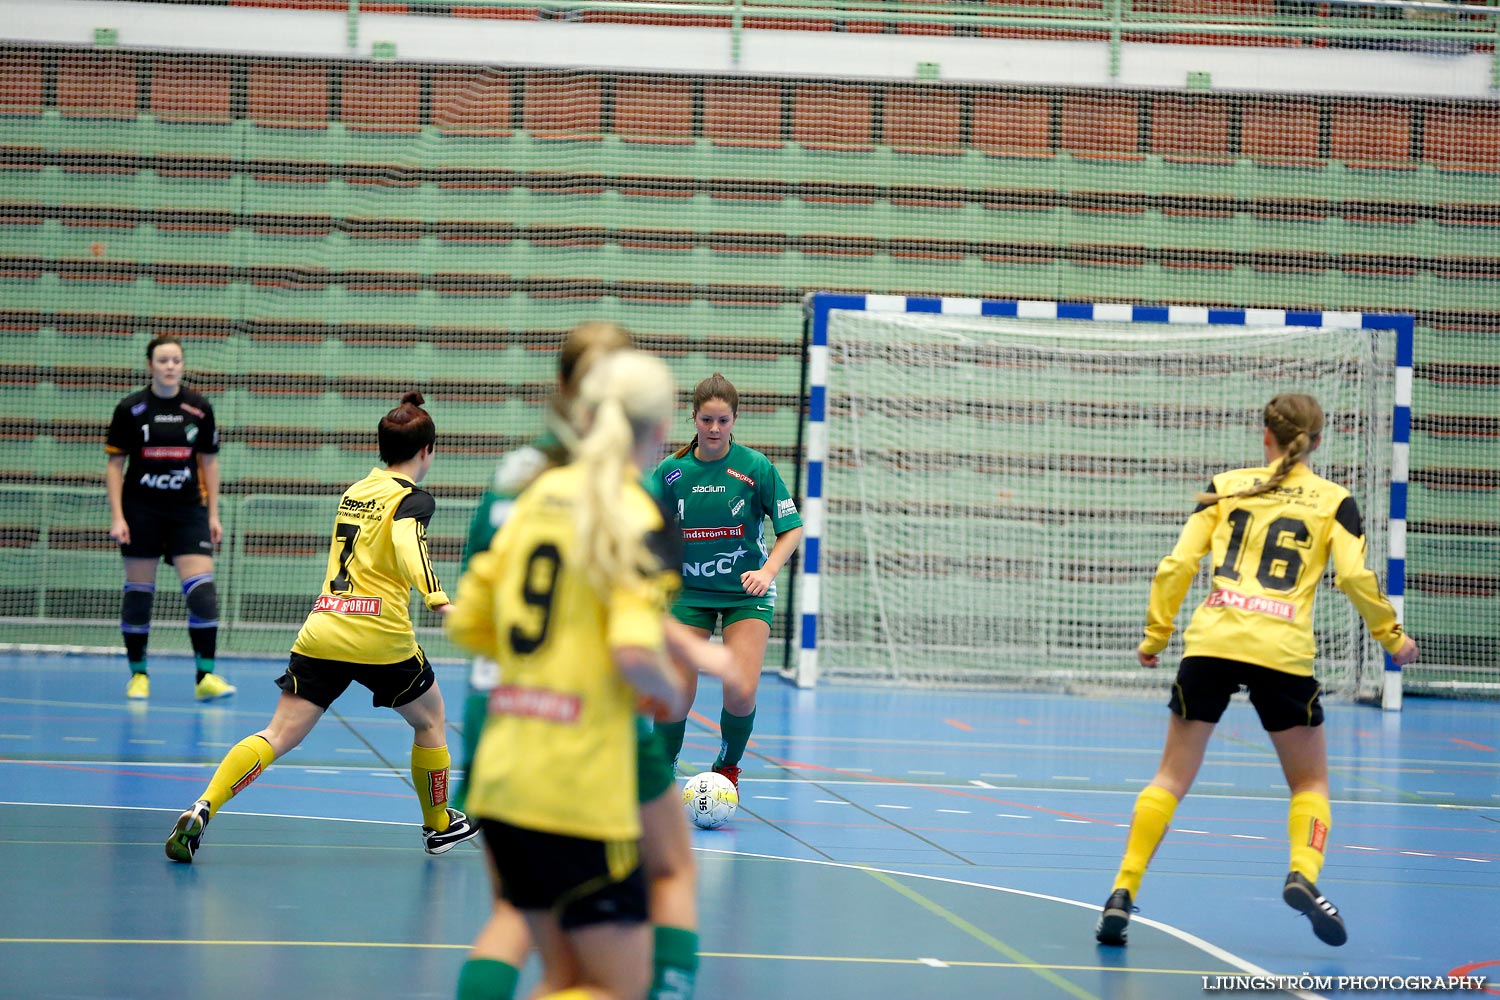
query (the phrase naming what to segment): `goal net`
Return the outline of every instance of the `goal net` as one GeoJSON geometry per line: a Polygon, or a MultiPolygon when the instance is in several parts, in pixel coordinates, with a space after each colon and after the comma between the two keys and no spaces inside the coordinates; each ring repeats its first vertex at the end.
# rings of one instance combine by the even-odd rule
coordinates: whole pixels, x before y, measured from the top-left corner
{"type": "MultiPolygon", "coordinates": [[[[822,676],[918,684],[953,682],[1029,687],[1160,686],[1161,675],[1135,662],[1152,575],[1214,473],[1261,463],[1261,414],[1266,400],[1283,391],[1315,395],[1327,413],[1327,430],[1311,466],[1352,491],[1365,517],[1370,564],[1385,578],[1390,536],[1396,333],[1366,329],[1159,323],[833,310],[826,325],[826,460],[820,473],[824,516],[809,597],[815,604],[815,668],[822,676]]],[[[1324,592],[1315,609],[1319,676],[1328,692],[1351,697],[1379,696],[1385,657],[1341,594],[1324,592]]],[[[1178,616],[1179,632],[1163,656],[1168,663],[1181,655],[1180,629],[1206,592],[1207,559],[1178,616]]]]}

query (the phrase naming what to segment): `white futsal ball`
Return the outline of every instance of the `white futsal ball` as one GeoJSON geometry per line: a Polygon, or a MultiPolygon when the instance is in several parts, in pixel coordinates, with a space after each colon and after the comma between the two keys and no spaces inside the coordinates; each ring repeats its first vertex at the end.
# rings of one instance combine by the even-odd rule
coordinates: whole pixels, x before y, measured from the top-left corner
{"type": "Polygon", "coordinates": [[[685,785],[682,794],[684,809],[690,821],[699,828],[712,829],[720,827],[735,815],[739,802],[737,790],[731,780],[718,773],[709,770],[690,778],[685,785]]]}

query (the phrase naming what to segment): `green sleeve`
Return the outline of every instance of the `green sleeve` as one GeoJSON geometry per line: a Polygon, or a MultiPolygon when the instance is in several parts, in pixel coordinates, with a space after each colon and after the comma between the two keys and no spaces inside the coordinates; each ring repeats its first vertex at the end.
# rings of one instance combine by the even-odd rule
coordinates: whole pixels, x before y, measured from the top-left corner
{"type": "Polygon", "coordinates": [[[772,486],[770,502],[766,504],[766,512],[771,519],[774,532],[779,535],[790,529],[802,526],[802,520],[790,492],[773,464],[763,457],[766,472],[765,481],[772,486]]]}
{"type": "Polygon", "coordinates": [[[485,490],[476,507],[467,532],[461,555],[460,574],[466,571],[469,561],[475,553],[487,550],[497,529],[493,522],[492,515],[492,506],[502,498],[492,487],[485,490]]]}

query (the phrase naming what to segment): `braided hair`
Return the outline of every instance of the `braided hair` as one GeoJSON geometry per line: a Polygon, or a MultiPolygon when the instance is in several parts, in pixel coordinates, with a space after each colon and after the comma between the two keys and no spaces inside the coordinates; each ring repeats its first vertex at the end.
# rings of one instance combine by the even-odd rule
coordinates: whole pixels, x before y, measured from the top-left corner
{"type": "Polygon", "coordinates": [[[1316,399],[1307,394],[1284,393],[1276,396],[1266,404],[1263,414],[1264,426],[1269,429],[1282,454],[1270,477],[1231,494],[1202,493],[1197,498],[1200,503],[1211,504],[1223,499],[1252,497],[1278,488],[1296,464],[1304,460],[1316,445],[1324,425],[1324,414],[1316,399]]]}

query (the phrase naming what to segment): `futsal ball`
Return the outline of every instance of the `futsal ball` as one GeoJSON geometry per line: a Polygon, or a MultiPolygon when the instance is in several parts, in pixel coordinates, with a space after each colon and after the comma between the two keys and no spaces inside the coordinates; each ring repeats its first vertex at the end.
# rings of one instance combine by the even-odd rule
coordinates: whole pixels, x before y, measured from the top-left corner
{"type": "Polygon", "coordinates": [[[682,799],[685,812],[692,823],[701,829],[715,829],[727,822],[735,815],[738,807],[738,793],[733,783],[723,775],[709,770],[689,779],[683,788],[682,799]]]}

